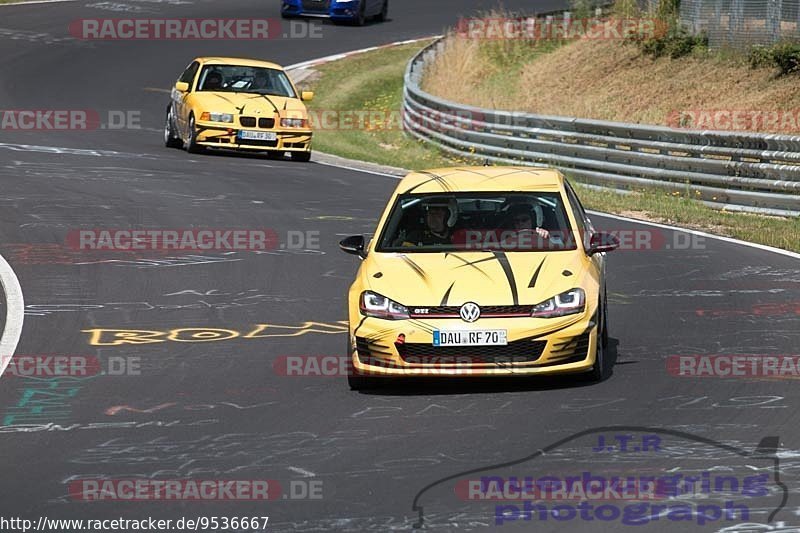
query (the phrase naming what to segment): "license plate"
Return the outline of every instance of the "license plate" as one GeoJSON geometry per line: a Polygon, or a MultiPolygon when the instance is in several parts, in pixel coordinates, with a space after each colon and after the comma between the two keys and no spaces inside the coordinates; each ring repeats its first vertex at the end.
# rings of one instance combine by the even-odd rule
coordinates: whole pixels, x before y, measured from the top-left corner
{"type": "Polygon", "coordinates": [[[488,346],[507,345],[507,330],[471,330],[445,331],[435,330],[433,333],[433,346],[488,346]]]}
{"type": "Polygon", "coordinates": [[[255,131],[243,130],[239,132],[239,138],[245,140],[273,141],[277,140],[277,135],[273,132],[267,132],[255,131]]]}

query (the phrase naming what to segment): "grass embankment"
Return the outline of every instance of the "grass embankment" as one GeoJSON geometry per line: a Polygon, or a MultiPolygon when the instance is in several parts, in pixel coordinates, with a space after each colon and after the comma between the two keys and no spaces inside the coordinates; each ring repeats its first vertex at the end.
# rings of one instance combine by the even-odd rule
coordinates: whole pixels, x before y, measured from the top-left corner
{"type": "MultiPolygon", "coordinates": [[[[800,220],[722,212],[707,207],[691,198],[690,194],[683,196],[661,192],[643,191],[625,195],[591,189],[576,184],[587,207],[595,210],[704,230],[715,234],[733,237],[800,252],[800,220]]],[[[339,111],[349,114],[357,110],[373,112],[380,117],[399,116],[402,98],[403,75],[407,62],[425,43],[389,48],[345,59],[319,67],[319,77],[311,84],[317,95],[310,106],[312,112],[339,111]]],[[[317,130],[314,145],[316,150],[346,157],[411,169],[418,169],[457,165],[471,162],[453,158],[405,135],[396,125],[373,122],[362,128],[347,128],[339,130],[317,130]]],[[[480,85],[501,87],[512,80],[515,73],[498,70],[477,78],[480,85]]],[[[518,86],[513,92],[520,98],[533,91],[518,86]]],[[[577,114],[574,101],[571,106],[560,111],[569,115],[577,114]]],[[[542,76],[533,87],[544,85],[542,76]]],[[[560,72],[559,77],[568,76],[569,72],[560,72]]],[[[565,52],[554,48],[552,54],[565,52]]],[[[511,57],[512,62],[522,59],[511,57]]],[[[461,86],[452,89],[461,91],[461,86]]],[[[489,107],[497,106],[490,102],[489,107]]]]}
{"type": "Polygon", "coordinates": [[[397,167],[413,169],[452,165],[455,161],[403,134],[401,127],[401,117],[403,78],[406,65],[413,55],[428,43],[418,43],[370,52],[324,65],[318,69],[322,75],[311,86],[315,92],[315,98],[309,106],[313,116],[328,118],[326,127],[316,127],[314,137],[314,149],[348,158],[369,161],[397,167]],[[364,120],[359,119],[359,113],[363,113],[364,120]]]}
{"type": "Polygon", "coordinates": [[[424,76],[423,89],[450,100],[482,107],[625,122],[675,126],[676,113],[689,113],[698,118],[700,112],[732,111],[780,112],[778,123],[770,124],[768,120],[748,121],[748,130],[789,134],[800,133],[797,117],[800,106],[799,75],[777,76],[775,67],[752,68],[746,54],[712,52],[702,46],[686,56],[673,59],[668,56],[653,58],[634,43],[620,40],[582,39],[559,46],[534,46],[531,41],[503,42],[469,39],[453,34],[447,38],[445,50],[424,76]]]}

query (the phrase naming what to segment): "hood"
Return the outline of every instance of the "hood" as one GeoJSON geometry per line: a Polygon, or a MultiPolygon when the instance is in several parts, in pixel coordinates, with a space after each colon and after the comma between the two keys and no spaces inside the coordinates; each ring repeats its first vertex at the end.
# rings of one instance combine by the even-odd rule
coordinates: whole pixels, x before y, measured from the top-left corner
{"type": "Polygon", "coordinates": [[[196,105],[204,111],[230,113],[236,115],[273,117],[276,107],[281,116],[288,116],[292,118],[306,118],[306,108],[302,101],[296,98],[291,98],[269,95],[265,96],[243,93],[219,92],[196,93],[196,105]]]}
{"type": "Polygon", "coordinates": [[[463,253],[372,253],[366,258],[362,269],[365,285],[372,290],[407,306],[461,305],[469,301],[482,305],[533,305],[564,291],[581,286],[586,273],[585,257],[580,251],[536,252],[475,252],[463,253]]]}

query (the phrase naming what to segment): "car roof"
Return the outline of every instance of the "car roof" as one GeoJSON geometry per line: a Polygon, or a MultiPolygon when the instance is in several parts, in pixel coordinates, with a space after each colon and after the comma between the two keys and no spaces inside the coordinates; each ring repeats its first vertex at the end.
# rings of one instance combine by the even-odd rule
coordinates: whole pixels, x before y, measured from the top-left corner
{"type": "Polygon", "coordinates": [[[283,70],[283,67],[274,63],[266,61],[252,59],[228,57],[200,57],[195,60],[208,65],[229,65],[253,67],[259,67],[283,70]]]}
{"type": "Polygon", "coordinates": [[[397,188],[398,194],[415,193],[476,192],[539,191],[549,191],[558,190],[562,187],[563,177],[558,170],[544,167],[496,166],[466,166],[427,170],[412,172],[402,179],[397,188]]]}

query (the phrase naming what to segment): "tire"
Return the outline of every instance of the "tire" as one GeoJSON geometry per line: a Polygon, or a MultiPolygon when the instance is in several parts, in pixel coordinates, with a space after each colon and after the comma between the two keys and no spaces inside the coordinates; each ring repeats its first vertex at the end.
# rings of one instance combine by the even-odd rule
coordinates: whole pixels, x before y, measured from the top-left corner
{"type": "MultiPolygon", "coordinates": [[[[348,384],[351,390],[358,391],[368,389],[373,389],[377,387],[379,378],[366,376],[358,371],[354,366],[350,365],[350,370],[348,373],[348,384]]],[[[350,352],[351,347],[348,341],[346,351],[352,358],[352,352],[350,352]]]]}
{"type": "Polygon", "coordinates": [[[607,292],[604,287],[603,306],[603,319],[602,338],[601,338],[603,349],[607,348],[609,343],[608,323],[607,296],[607,292]]]}
{"type": "Polygon", "coordinates": [[[308,162],[311,160],[311,156],[312,152],[310,151],[304,151],[302,152],[290,152],[292,161],[299,162],[308,162]]]}
{"type": "Polygon", "coordinates": [[[348,375],[348,385],[352,391],[358,391],[371,389],[375,388],[375,378],[371,378],[359,375],[348,375]]]}
{"type": "Polygon", "coordinates": [[[389,0],[384,0],[382,9],[380,13],[376,19],[380,22],[386,22],[388,19],[389,0]]]}
{"type": "Polygon", "coordinates": [[[164,140],[166,148],[180,148],[184,145],[181,139],[175,135],[174,120],[172,112],[172,108],[171,105],[168,109],[165,122],[164,135],[164,140]]]}
{"type": "Polygon", "coordinates": [[[363,26],[366,22],[366,0],[361,0],[360,2],[358,14],[355,20],[355,25],[359,26],[363,26]]]}
{"type": "Polygon", "coordinates": [[[195,120],[193,114],[189,120],[189,137],[186,143],[186,152],[193,154],[199,154],[204,152],[204,148],[197,144],[197,130],[195,126],[195,120]]]}
{"type": "Polygon", "coordinates": [[[594,364],[590,370],[581,376],[583,381],[594,383],[603,381],[607,376],[605,361],[605,355],[608,344],[607,311],[606,300],[604,296],[602,303],[598,307],[601,316],[599,325],[598,326],[596,346],[596,356],[594,364]]]}

